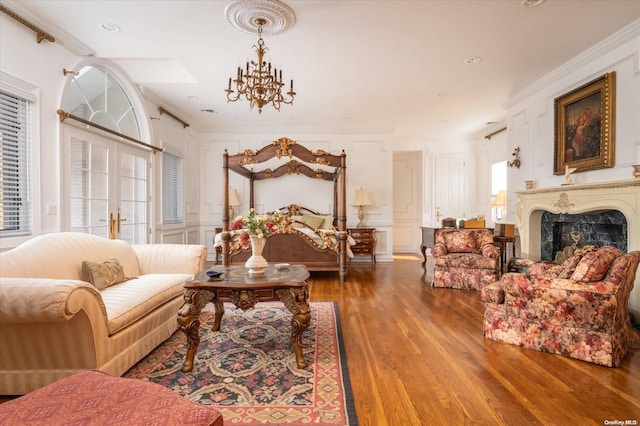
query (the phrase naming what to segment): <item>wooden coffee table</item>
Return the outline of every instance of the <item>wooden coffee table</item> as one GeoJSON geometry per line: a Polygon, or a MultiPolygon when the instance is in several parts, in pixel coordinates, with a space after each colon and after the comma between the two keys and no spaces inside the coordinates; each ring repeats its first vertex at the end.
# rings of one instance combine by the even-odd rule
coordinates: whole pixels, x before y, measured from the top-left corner
{"type": "Polygon", "coordinates": [[[213,331],[219,330],[224,312],[224,302],[230,302],[240,309],[247,310],[253,307],[260,301],[281,301],[292,314],[290,340],[295,353],[298,369],[307,367],[302,350],[302,334],[309,326],[311,316],[308,301],[309,295],[307,283],[309,273],[304,265],[291,265],[286,269],[279,270],[270,264],[262,277],[249,277],[247,268],[243,266],[217,266],[197,274],[194,279],[184,284],[184,304],[179,310],[177,320],[180,328],[187,336],[187,351],[182,369],[184,373],[192,371],[195,353],[200,341],[199,331],[200,323],[199,316],[202,308],[211,301],[215,307],[213,331]],[[224,273],[219,279],[210,280],[206,273],[211,270],[224,273]]]}

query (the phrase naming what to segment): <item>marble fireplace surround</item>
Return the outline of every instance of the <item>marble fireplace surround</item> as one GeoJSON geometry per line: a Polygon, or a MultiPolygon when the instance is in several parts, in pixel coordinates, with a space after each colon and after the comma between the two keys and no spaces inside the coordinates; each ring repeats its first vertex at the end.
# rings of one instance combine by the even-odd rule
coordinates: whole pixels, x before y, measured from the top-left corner
{"type": "MultiPolygon", "coordinates": [[[[522,257],[539,260],[541,256],[541,224],[542,214],[546,211],[557,214],[575,214],[595,212],[605,210],[617,210],[623,214],[627,221],[627,251],[640,250],[640,179],[617,181],[601,183],[566,185],[556,187],[542,188],[516,192],[520,200],[516,207],[516,217],[520,241],[522,257]]],[[[635,285],[630,298],[630,309],[634,314],[636,318],[640,318],[640,267],[636,276],[635,285]]]]}

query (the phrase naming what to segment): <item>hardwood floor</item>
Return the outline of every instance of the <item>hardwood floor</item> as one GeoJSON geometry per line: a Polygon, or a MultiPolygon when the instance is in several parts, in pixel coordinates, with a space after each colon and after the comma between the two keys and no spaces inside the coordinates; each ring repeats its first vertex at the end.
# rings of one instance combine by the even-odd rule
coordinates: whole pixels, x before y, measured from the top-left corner
{"type": "MultiPolygon", "coordinates": [[[[426,276],[417,256],[401,256],[392,263],[351,264],[348,280],[341,284],[336,273],[313,273],[310,280],[312,301],[336,301],[339,309],[351,382],[359,424],[363,426],[454,425],[593,425],[636,424],[640,419],[640,344],[636,343],[618,368],[610,368],[484,339],[482,333],[483,304],[478,293],[430,287],[432,267],[428,262],[426,276]]],[[[0,403],[12,398],[0,396],[0,403]]]]}
{"type": "Polygon", "coordinates": [[[430,287],[432,267],[428,262],[426,277],[418,257],[402,256],[393,263],[352,264],[347,282],[340,284],[337,274],[313,273],[311,279],[311,301],[336,301],[338,305],[358,419],[361,425],[601,425],[624,420],[640,421],[640,345],[636,343],[618,368],[610,368],[484,339],[482,332],[484,305],[477,292],[430,287]]]}

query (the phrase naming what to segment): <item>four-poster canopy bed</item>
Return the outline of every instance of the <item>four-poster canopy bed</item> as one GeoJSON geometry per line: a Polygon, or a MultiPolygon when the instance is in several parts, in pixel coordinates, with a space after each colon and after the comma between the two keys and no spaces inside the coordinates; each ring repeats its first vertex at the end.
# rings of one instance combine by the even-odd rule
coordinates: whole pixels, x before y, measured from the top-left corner
{"type": "Polygon", "coordinates": [[[292,203],[278,210],[281,218],[279,231],[266,239],[263,255],[270,262],[296,264],[303,264],[311,271],[339,271],[340,279],[344,280],[348,274],[348,261],[352,254],[349,247],[355,242],[347,235],[346,220],[346,155],[344,151],[339,155],[333,155],[322,150],[312,151],[288,138],[283,137],[256,151],[248,149],[235,155],[229,155],[226,149],[223,155],[223,228],[216,245],[222,245],[222,262],[225,266],[246,261],[250,253],[239,241],[234,231],[230,232],[229,203],[229,170],[237,173],[249,180],[249,207],[254,209],[254,183],[261,180],[272,179],[293,174],[333,182],[333,214],[323,214],[292,203]],[[267,168],[257,171],[252,170],[259,164],[274,159],[288,159],[287,162],[274,169],[267,168]]]}

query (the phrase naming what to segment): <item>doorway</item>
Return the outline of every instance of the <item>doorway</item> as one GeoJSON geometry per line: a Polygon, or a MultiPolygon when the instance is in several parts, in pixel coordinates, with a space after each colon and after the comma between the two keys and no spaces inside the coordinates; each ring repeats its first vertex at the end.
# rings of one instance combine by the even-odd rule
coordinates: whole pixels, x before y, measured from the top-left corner
{"type": "Polygon", "coordinates": [[[89,233],[107,238],[124,240],[131,244],[142,244],[147,242],[150,230],[148,205],[149,195],[149,174],[150,152],[66,124],[63,128],[64,152],[64,176],[68,178],[63,183],[64,194],[63,205],[69,213],[63,215],[65,221],[64,229],[69,231],[89,233]]]}
{"type": "Polygon", "coordinates": [[[420,227],[422,222],[423,200],[423,176],[422,151],[399,151],[393,153],[393,253],[420,253],[421,235],[420,227]]]}

